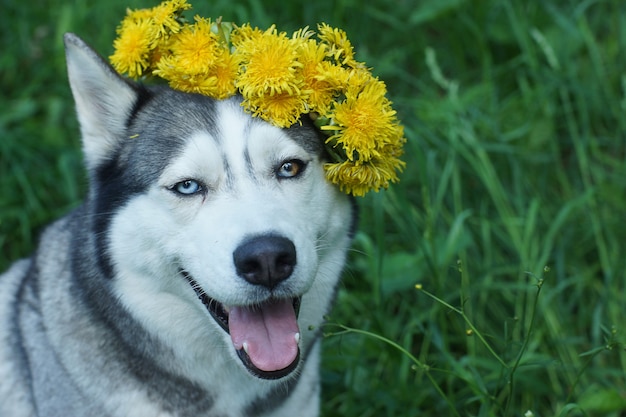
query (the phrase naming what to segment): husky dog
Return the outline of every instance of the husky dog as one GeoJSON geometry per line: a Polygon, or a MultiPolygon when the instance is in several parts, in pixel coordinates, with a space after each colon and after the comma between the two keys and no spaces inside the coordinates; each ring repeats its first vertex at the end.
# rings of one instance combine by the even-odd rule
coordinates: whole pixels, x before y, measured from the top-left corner
{"type": "Polygon", "coordinates": [[[0,417],[35,416],[316,416],[319,412],[319,380],[320,326],[334,298],[354,223],[351,199],[325,180],[323,140],[314,126],[307,121],[284,130],[243,112],[239,97],[219,101],[203,96],[179,92],[163,86],[146,87],[122,79],[102,58],[74,34],[65,35],[69,79],[76,104],[90,186],[85,203],[47,228],[33,257],[16,262],[0,279],[0,417]]]}

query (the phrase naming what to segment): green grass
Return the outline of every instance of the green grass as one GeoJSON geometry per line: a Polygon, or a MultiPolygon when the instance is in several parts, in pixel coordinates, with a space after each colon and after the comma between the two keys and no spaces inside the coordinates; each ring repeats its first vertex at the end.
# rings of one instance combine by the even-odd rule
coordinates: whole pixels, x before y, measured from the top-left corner
{"type": "MultiPolygon", "coordinates": [[[[590,1],[413,1],[405,0],[288,2],[248,0],[239,1],[194,2],[196,13],[264,26],[274,23],[286,31],[323,21],[344,28],[357,48],[357,58],[366,61],[386,83],[407,132],[406,167],[401,182],[388,190],[359,200],[361,221],[338,300],[325,329],[323,416],[504,416],[625,416],[626,410],[626,5],[622,0],[590,1]]],[[[0,72],[0,269],[32,250],[41,226],[76,205],[85,191],[78,135],[64,69],[61,33],[73,30],[108,56],[115,28],[126,7],[152,6],[152,1],[64,2],[48,0],[36,7],[16,0],[4,0],[0,24],[1,44],[0,72]]]]}

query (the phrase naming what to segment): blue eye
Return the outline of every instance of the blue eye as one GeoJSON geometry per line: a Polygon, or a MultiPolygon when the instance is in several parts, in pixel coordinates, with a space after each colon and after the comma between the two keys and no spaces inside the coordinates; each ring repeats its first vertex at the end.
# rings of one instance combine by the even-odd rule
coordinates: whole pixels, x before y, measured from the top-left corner
{"type": "Polygon", "coordinates": [[[184,180],[174,185],[173,190],[177,193],[184,195],[191,195],[196,194],[204,190],[198,181],[192,180],[184,180]]]}

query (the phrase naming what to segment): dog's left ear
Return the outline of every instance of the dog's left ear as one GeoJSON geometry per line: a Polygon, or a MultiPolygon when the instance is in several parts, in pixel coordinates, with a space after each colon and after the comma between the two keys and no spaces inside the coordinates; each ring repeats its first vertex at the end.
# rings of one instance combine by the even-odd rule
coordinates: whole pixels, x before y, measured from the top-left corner
{"type": "Polygon", "coordinates": [[[126,123],[138,97],[138,86],[124,79],[96,52],[77,36],[68,32],[64,37],[68,74],[71,88],[76,105],[77,112],[82,134],[83,148],[88,168],[92,170],[111,157],[119,142],[125,139],[126,123]]]}

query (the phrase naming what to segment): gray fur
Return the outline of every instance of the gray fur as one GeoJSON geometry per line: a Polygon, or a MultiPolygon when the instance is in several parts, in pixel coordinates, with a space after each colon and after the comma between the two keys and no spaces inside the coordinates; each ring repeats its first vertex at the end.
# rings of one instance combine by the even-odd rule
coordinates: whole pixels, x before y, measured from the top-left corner
{"type": "Polygon", "coordinates": [[[286,155],[253,152],[255,135],[269,135],[269,144],[280,131],[243,113],[238,97],[219,102],[203,96],[181,93],[165,87],[143,87],[123,79],[75,34],[65,36],[70,82],[77,107],[90,186],[85,203],[44,230],[37,251],[31,258],[17,262],[0,277],[0,417],[39,416],[316,416],[319,408],[319,330],[307,331],[308,323],[318,327],[330,307],[349,241],[353,220],[350,200],[322,179],[323,146],[316,130],[307,122],[283,131],[308,163],[304,180],[278,181],[272,170],[286,155]],[[233,247],[253,234],[278,232],[288,235],[300,244],[298,257],[309,245],[315,249],[313,260],[299,258],[295,275],[273,290],[271,297],[303,297],[300,318],[300,361],[294,371],[275,380],[263,380],[251,374],[239,360],[226,332],[218,326],[180,273],[181,269],[196,274],[208,296],[234,301],[246,295],[250,305],[269,298],[268,290],[256,288],[232,276],[202,276],[209,264],[196,264],[203,255],[215,262],[232,262],[228,257],[205,252],[216,240],[233,247]],[[203,197],[173,195],[179,169],[207,177],[203,197]],[[195,146],[224,153],[195,155],[195,146]],[[297,220],[292,231],[286,221],[289,217],[297,220]],[[204,160],[222,165],[219,172],[204,160]],[[225,120],[237,121],[242,126],[225,125],[225,120]],[[169,248],[171,236],[181,241],[169,248]],[[223,295],[210,293],[214,284],[223,295]],[[195,239],[201,244],[186,245],[195,239]]]}

